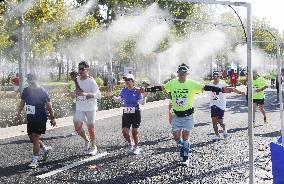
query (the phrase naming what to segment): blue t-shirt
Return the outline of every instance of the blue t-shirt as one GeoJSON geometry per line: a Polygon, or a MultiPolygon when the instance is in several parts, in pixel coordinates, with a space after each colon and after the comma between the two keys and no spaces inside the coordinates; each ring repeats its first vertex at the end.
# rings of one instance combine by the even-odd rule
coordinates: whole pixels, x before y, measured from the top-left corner
{"type": "Polygon", "coordinates": [[[120,94],[121,98],[122,98],[124,103],[124,107],[135,107],[136,110],[139,110],[139,105],[138,101],[143,98],[142,94],[140,93],[138,88],[135,88],[131,89],[131,90],[126,87],[124,88],[123,88],[120,94]]]}
{"type": "Polygon", "coordinates": [[[29,121],[34,121],[38,122],[42,121],[46,122],[47,120],[47,114],[46,110],[45,105],[47,102],[50,102],[50,98],[47,92],[44,88],[40,87],[35,87],[27,86],[23,91],[22,96],[21,94],[21,99],[25,101],[27,117],[28,122],[29,121]]]}

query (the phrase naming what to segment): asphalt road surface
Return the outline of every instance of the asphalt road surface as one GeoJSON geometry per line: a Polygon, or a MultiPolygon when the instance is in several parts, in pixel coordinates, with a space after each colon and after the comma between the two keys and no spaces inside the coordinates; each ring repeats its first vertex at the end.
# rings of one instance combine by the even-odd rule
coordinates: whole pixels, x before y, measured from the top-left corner
{"type": "MultiPolygon", "coordinates": [[[[88,156],[84,151],[84,142],[77,136],[71,135],[74,127],[68,126],[47,131],[43,138],[44,143],[53,148],[46,162],[41,161],[39,167],[35,169],[28,168],[31,159],[32,147],[27,136],[21,136],[0,140],[0,183],[44,183],[48,184],[57,183],[170,183],[246,183],[248,176],[248,148],[247,125],[247,110],[245,97],[233,95],[228,96],[227,110],[225,114],[225,121],[228,131],[231,135],[231,139],[212,142],[213,130],[211,123],[208,99],[205,94],[196,100],[195,127],[191,133],[192,150],[189,167],[181,166],[179,154],[176,144],[172,139],[170,126],[167,120],[167,106],[162,106],[142,111],[142,121],[140,131],[140,142],[141,154],[137,156],[126,154],[126,144],[121,133],[121,116],[110,117],[96,122],[97,143],[99,154],[95,157],[88,156]]],[[[276,140],[280,133],[279,107],[271,102],[275,99],[276,92],[268,89],[267,93],[266,106],[269,124],[264,125],[261,114],[257,111],[257,126],[255,130],[255,155],[268,160],[269,143],[276,140]]],[[[265,183],[272,183],[271,171],[260,168],[260,164],[256,158],[256,180],[265,183]]]]}

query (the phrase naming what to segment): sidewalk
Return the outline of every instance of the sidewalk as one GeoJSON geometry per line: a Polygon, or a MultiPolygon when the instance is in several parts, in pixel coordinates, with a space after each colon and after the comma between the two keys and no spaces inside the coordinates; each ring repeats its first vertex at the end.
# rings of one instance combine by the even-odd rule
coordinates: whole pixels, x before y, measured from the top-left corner
{"type": "MultiPolygon", "coordinates": [[[[0,128],[0,140],[3,139],[19,136],[28,134],[27,133],[26,130],[26,124],[22,124],[24,125],[15,126],[4,128],[0,128]]],[[[112,117],[122,115],[122,108],[116,108],[114,109],[106,110],[102,111],[98,111],[96,115],[96,121],[112,117]]],[[[56,119],[57,123],[57,127],[51,127],[51,126],[48,120],[47,124],[47,130],[64,127],[69,126],[73,126],[73,120],[72,122],[73,117],[72,116],[68,116],[70,117],[67,117],[56,119]]],[[[162,100],[160,101],[151,102],[144,104],[146,105],[141,105],[141,109],[142,111],[145,110],[161,106],[168,105],[168,100],[162,100]]]]}

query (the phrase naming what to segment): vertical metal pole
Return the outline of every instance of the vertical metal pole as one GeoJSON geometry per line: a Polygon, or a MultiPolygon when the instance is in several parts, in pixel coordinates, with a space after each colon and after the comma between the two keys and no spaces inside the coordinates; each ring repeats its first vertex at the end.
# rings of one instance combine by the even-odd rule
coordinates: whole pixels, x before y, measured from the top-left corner
{"type": "Polygon", "coordinates": [[[281,126],[282,142],[282,146],[284,146],[284,132],[283,115],[283,106],[282,97],[283,99],[282,94],[282,75],[281,68],[282,70],[281,63],[280,55],[280,51],[279,34],[277,29],[276,32],[276,42],[277,54],[276,53],[277,60],[277,76],[279,85],[278,87],[279,93],[280,109],[280,120],[281,126]]]}
{"type": "Polygon", "coordinates": [[[24,88],[25,83],[24,65],[25,67],[25,46],[24,29],[24,18],[22,14],[20,18],[21,26],[19,34],[19,41],[20,55],[18,63],[19,71],[19,77],[20,81],[19,88],[20,93],[22,93],[24,88]]]}
{"type": "Polygon", "coordinates": [[[160,59],[158,59],[158,84],[161,84],[161,66],[160,59]]]}
{"type": "Polygon", "coordinates": [[[254,146],[253,137],[254,133],[253,128],[253,112],[252,93],[252,45],[252,25],[251,8],[251,4],[247,2],[247,56],[248,76],[248,124],[248,128],[249,148],[249,182],[250,184],[254,184],[254,177],[255,173],[254,166],[254,146]]]}

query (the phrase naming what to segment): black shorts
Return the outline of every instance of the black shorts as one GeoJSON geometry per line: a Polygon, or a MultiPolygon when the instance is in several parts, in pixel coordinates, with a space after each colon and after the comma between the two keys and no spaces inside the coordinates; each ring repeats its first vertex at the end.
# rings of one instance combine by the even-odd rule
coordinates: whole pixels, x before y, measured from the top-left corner
{"type": "Polygon", "coordinates": [[[32,135],[32,133],[35,133],[41,135],[41,134],[45,134],[46,128],[46,124],[47,120],[43,121],[37,121],[39,122],[33,121],[28,121],[27,125],[27,129],[28,135],[32,135]]]}
{"type": "Polygon", "coordinates": [[[219,119],[224,119],[224,113],[225,111],[214,105],[212,106],[211,107],[211,117],[217,117],[219,119]]]}
{"type": "Polygon", "coordinates": [[[140,110],[136,110],[135,113],[123,113],[122,120],[122,128],[130,128],[132,125],[132,128],[139,128],[141,121],[141,112],[140,110]]]}
{"type": "Polygon", "coordinates": [[[263,105],[264,103],[264,99],[253,99],[253,103],[257,104],[258,105],[263,105]]]}

